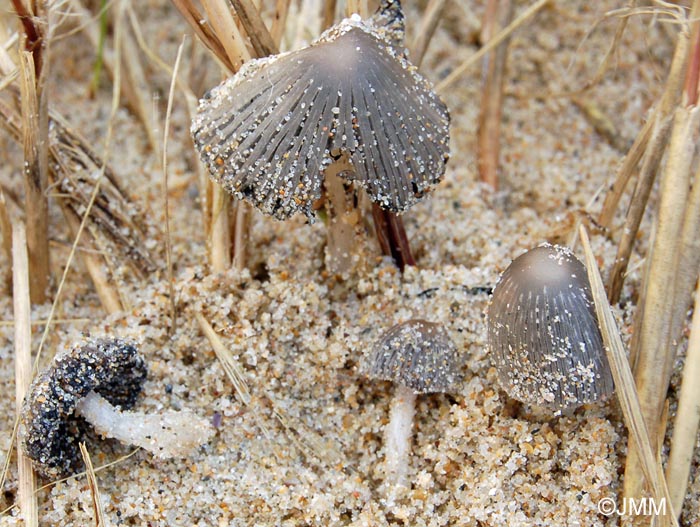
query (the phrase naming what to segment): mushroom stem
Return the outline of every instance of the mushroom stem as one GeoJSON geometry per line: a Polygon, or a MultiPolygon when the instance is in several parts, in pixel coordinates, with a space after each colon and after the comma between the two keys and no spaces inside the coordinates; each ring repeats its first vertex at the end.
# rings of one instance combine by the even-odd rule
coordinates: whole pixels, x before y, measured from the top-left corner
{"type": "Polygon", "coordinates": [[[208,440],[213,433],[213,429],[205,420],[189,411],[170,411],[160,414],[147,414],[140,412],[121,412],[93,390],[76,405],[76,412],[92,425],[99,434],[141,447],[162,458],[182,456],[208,440]]]}
{"type": "Polygon", "coordinates": [[[393,487],[399,486],[408,487],[408,459],[411,447],[412,430],[415,408],[416,394],[411,388],[398,384],[391,404],[390,419],[385,429],[385,465],[386,483],[393,487]]]}
{"type": "Polygon", "coordinates": [[[352,165],[344,158],[328,166],[325,172],[325,180],[328,216],[327,247],[327,258],[326,263],[329,270],[334,273],[344,276],[350,275],[355,267],[355,262],[359,261],[358,254],[358,244],[360,213],[352,201],[352,196],[348,195],[344,183],[339,174],[344,171],[352,170],[352,165]]]}

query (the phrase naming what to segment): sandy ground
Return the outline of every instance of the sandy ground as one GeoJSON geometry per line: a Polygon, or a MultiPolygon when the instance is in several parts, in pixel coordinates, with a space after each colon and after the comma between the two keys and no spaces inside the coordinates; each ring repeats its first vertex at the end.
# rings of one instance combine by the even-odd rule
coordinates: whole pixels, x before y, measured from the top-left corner
{"type": "MultiPolygon", "coordinates": [[[[309,226],[301,218],[282,223],[254,214],[250,272],[209,273],[183,98],[177,98],[169,152],[172,177],[184,183],[170,193],[178,317],[172,337],[162,231],[163,213],[159,160],[150,151],[141,125],[123,108],[115,120],[112,166],[154,225],[148,243],[159,269],[145,283],[124,275],[123,292],[131,307],[127,312],[106,318],[81,263],[75,264],[56,317],[88,320],[54,325],[49,334],[46,356],[71,345],[83,333],[129,337],[138,342],[149,364],[149,376],[137,407],[144,411],[189,408],[217,425],[214,438],[186,458],[163,461],[143,451],[97,474],[108,524],[145,526],[450,525],[618,525],[619,518],[598,514],[598,501],[618,494],[628,438],[615,401],[603,402],[557,417],[513,401],[499,388],[486,350],[485,312],[488,288],[514,257],[545,240],[567,242],[580,211],[598,213],[602,199],[593,199],[612,178],[623,154],[599,135],[568,93],[586,86],[612,41],[617,22],[602,15],[625,2],[560,2],[517,33],[511,44],[502,133],[502,192],[490,194],[477,181],[474,149],[480,90],[478,67],[470,71],[443,96],[452,114],[452,155],[443,184],[404,218],[418,264],[402,276],[389,260],[368,255],[366,269],[345,283],[324,272],[325,227],[321,221],[309,226]],[[416,316],[444,323],[464,357],[463,380],[453,394],[419,395],[409,473],[411,488],[391,505],[382,486],[383,436],[394,387],[365,378],[362,363],[374,339],[393,324],[416,316]],[[249,406],[242,404],[194,318],[200,311],[241,364],[253,398],[249,406]]],[[[633,17],[604,78],[582,95],[606,113],[624,144],[630,144],[659,93],[672,50],[674,27],[663,28],[648,17],[633,17]]],[[[109,86],[105,86],[94,100],[85,97],[94,52],[79,34],[57,41],[53,104],[101,149],[109,115],[109,86]]],[[[474,6],[473,19],[464,15],[471,2],[453,2],[421,68],[429,79],[438,80],[474,51],[474,30],[483,6],[474,6]]],[[[81,526],[94,524],[91,496],[84,476],[58,484],[38,493],[42,525],[81,526]]],[[[167,2],[152,0],[137,7],[149,43],[166,62],[172,63],[185,26],[167,2]]],[[[0,445],[5,453],[10,441],[14,411],[13,326],[0,325],[0,445]]],[[[20,150],[2,136],[0,177],[20,193],[20,150]]],[[[618,316],[626,336],[641,274],[637,268],[629,277],[618,316]]],[[[111,440],[87,445],[96,466],[132,451],[111,440]]],[[[69,240],[54,209],[54,265],[58,274],[67,257],[69,240]]],[[[693,477],[681,524],[692,525],[699,521],[700,477],[693,477]]],[[[615,245],[596,235],[593,247],[605,268],[612,262],[615,245]]],[[[1,509],[14,503],[17,473],[13,462],[0,502],[1,509]]],[[[169,78],[153,69],[149,76],[164,108],[169,78]]],[[[650,227],[647,217],[632,268],[645,249],[650,227]]],[[[21,525],[17,509],[0,516],[0,525],[21,525]]],[[[0,301],[4,321],[12,318],[12,299],[6,294],[0,301]]],[[[49,306],[37,306],[32,317],[45,319],[49,306]]],[[[409,31],[417,26],[416,11],[409,5],[409,31]]],[[[216,83],[216,68],[211,62],[207,82],[216,83]]],[[[0,255],[2,270],[10,264],[0,255]]]]}

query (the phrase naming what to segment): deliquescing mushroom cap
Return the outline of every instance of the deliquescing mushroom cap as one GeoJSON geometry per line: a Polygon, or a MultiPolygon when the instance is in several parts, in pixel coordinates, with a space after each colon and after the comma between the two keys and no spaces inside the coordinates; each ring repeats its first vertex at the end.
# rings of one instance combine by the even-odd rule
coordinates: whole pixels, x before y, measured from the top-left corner
{"type": "Polygon", "coordinates": [[[527,252],[515,259],[502,275],[493,293],[488,312],[488,341],[493,364],[497,368],[500,384],[513,398],[535,405],[560,410],[595,401],[611,393],[613,389],[613,379],[604,349],[585,268],[568,248],[545,244],[527,252]]]}
{"type": "Polygon", "coordinates": [[[373,346],[368,362],[368,375],[374,379],[388,380],[401,384],[418,393],[450,392],[458,382],[461,363],[457,349],[443,325],[416,319],[411,319],[392,327],[377,340],[373,346]]]}
{"type": "Polygon", "coordinates": [[[24,404],[22,419],[24,430],[23,441],[26,455],[33,461],[35,469],[48,478],[56,479],[80,471],[82,463],[78,445],[88,428],[83,419],[74,414],[76,404],[93,390],[113,405],[126,409],[133,406],[146,378],[147,371],[145,361],[132,343],[118,338],[96,338],[87,340],[56,356],[48,368],[33,381],[24,404]]]}
{"type": "Polygon", "coordinates": [[[395,212],[404,212],[442,179],[449,154],[449,116],[445,105],[397,47],[402,36],[403,21],[398,1],[390,3],[366,22],[355,15],[330,28],[307,48],[247,62],[237,74],[210,91],[201,101],[191,129],[195,144],[215,181],[239,198],[248,200],[263,212],[282,220],[300,211],[313,220],[312,204],[321,197],[323,172],[334,160],[346,155],[354,169],[340,175],[364,187],[370,198],[383,208],[395,212]]]}

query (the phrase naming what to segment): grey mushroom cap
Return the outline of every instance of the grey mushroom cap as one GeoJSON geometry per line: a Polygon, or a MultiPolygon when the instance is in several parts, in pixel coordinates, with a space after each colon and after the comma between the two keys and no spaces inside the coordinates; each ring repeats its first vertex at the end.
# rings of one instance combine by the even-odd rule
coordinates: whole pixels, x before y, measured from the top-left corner
{"type": "Polygon", "coordinates": [[[215,88],[201,101],[191,129],[194,142],[213,179],[238,198],[248,200],[264,213],[283,220],[300,211],[313,220],[312,204],[322,196],[323,171],[338,158],[346,157],[353,168],[340,176],[363,187],[372,201],[393,212],[403,212],[412,206],[442,179],[449,154],[449,116],[446,106],[432,90],[430,85],[395,47],[401,39],[401,22],[391,15],[396,8],[395,2],[389,2],[389,9],[366,22],[354,16],[327,30],[307,48],[245,63],[238,73],[215,88]]]}
{"type": "Polygon", "coordinates": [[[22,415],[24,450],[38,472],[52,480],[72,474],[82,469],[82,460],[78,446],[88,432],[89,426],[83,419],[74,414],[76,404],[93,390],[106,399],[112,405],[127,409],[133,406],[145,380],[147,372],[145,361],[132,343],[118,338],[98,338],[87,340],[56,356],[51,364],[33,382],[24,403],[22,415]]]}
{"type": "Polygon", "coordinates": [[[457,349],[443,325],[415,318],[393,326],[374,343],[368,362],[367,373],[371,378],[393,381],[407,387],[416,393],[448,392],[454,389],[460,378],[461,359],[457,349]]]}
{"type": "Polygon", "coordinates": [[[546,244],[529,251],[515,259],[502,275],[494,290],[488,311],[488,340],[492,362],[498,373],[500,384],[511,397],[527,403],[556,410],[571,408],[600,399],[613,392],[613,379],[604,349],[585,268],[569,249],[546,244]]]}

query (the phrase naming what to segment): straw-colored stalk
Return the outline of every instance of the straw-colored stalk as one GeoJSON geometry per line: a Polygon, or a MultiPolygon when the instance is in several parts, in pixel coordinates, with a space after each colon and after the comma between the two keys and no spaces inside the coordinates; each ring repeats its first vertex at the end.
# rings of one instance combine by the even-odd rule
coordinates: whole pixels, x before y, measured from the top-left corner
{"type": "Polygon", "coordinates": [[[27,226],[27,239],[30,258],[30,273],[32,277],[31,296],[33,302],[42,303],[46,300],[50,274],[48,224],[49,207],[47,198],[48,176],[48,106],[47,99],[48,93],[44,88],[45,83],[46,63],[37,78],[37,67],[32,52],[22,51],[19,55],[22,116],[22,129],[24,149],[25,211],[27,226]]]}
{"type": "Polygon", "coordinates": [[[652,128],[652,136],[643,155],[641,168],[627,214],[618,247],[616,257],[608,279],[608,297],[611,303],[616,303],[619,299],[624,282],[625,274],[643,215],[655,180],[657,172],[665,151],[671,126],[671,119],[667,118],[662,121],[658,121],[652,128]]]}
{"type": "Polygon", "coordinates": [[[205,20],[203,16],[191,0],[172,0],[173,3],[183,17],[201,41],[212,53],[218,60],[225,69],[232,72],[236,70],[236,66],[229,58],[223,44],[220,40],[211,24],[205,20]]]}
{"type": "Polygon", "coordinates": [[[229,0],[239,18],[247,36],[250,40],[255,56],[260,57],[278,53],[278,47],[263,21],[258,10],[251,0],[229,0]]]}
{"type": "MultiPolygon", "coordinates": [[[[274,15],[270,31],[275,46],[279,49],[284,35],[291,0],[276,0],[276,3],[274,15]]],[[[324,5],[332,4],[334,12],[335,9],[335,1],[331,1],[327,0],[324,5]]]]}
{"type": "Polygon", "coordinates": [[[225,372],[231,381],[240,400],[244,405],[249,405],[251,400],[251,396],[241,368],[236,359],[222,341],[211,325],[204,317],[201,313],[196,313],[195,316],[202,332],[209,341],[225,372]]]}
{"type": "MultiPolygon", "coordinates": [[[[27,242],[24,225],[16,223],[13,229],[13,289],[15,332],[15,371],[16,393],[16,409],[17,417],[21,413],[25,394],[28,389],[32,379],[31,336],[31,316],[29,278],[30,271],[27,252],[27,242]]],[[[19,477],[18,492],[18,501],[23,517],[25,526],[34,527],[38,525],[38,514],[35,478],[30,460],[24,455],[22,444],[18,441],[17,446],[18,472],[19,477]]]]}
{"type": "MultiPolygon", "coordinates": [[[[694,136],[700,122],[700,108],[678,108],[675,113],[673,127],[666,164],[661,180],[660,201],[653,244],[650,250],[648,274],[645,276],[642,315],[634,331],[640,336],[636,341],[637,349],[634,353],[636,360],[635,376],[641,404],[654,450],[658,449],[659,422],[669,384],[676,347],[670,342],[670,329],[673,310],[680,292],[676,288],[676,278],[679,262],[680,242],[686,204],[690,186],[691,165],[695,146],[694,136]]],[[[624,480],[626,497],[639,497],[642,487],[637,446],[630,442],[624,480]]]]}
{"type": "Polygon", "coordinates": [[[700,383],[697,382],[700,377],[700,287],[696,292],[694,311],[686,358],[682,376],[682,382],[678,399],[678,405],[666,474],[674,510],[679,516],[685,497],[692,460],[697,442],[698,428],[700,417],[700,383]]]}
{"type": "Polygon", "coordinates": [[[244,62],[250,60],[251,54],[248,50],[244,38],[240,32],[226,0],[202,0],[202,4],[211,25],[217,37],[220,41],[230,61],[234,68],[234,72],[238,70],[244,62]]]}
{"type": "Polygon", "coordinates": [[[657,438],[650,435],[646,425],[635,383],[618,329],[607,299],[598,267],[585,228],[581,226],[579,231],[585,255],[586,268],[607,357],[613,377],[617,396],[630,437],[630,443],[635,445],[639,452],[642,471],[651,490],[656,503],[660,504],[666,500],[667,506],[665,519],[677,527],[678,523],[673,513],[673,509],[660,461],[652,445],[657,443],[657,438]]]}
{"type": "MultiPolygon", "coordinates": [[[[0,236],[2,236],[2,247],[8,261],[12,261],[12,227],[10,218],[4,193],[0,187],[0,236]]],[[[7,284],[11,284],[11,272],[9,269],[6,279],[7,284]]]]}
{"type": "Polygon", "coordinates": [[[669,140],[670,126],[674,110],[678,103],[685,76],[689,44],[687,34],[681,31],[679,35],[664,91],[648,122],[643,126],[625,159],[611,189],[606,196],[598,222],[604,227],[609,227],[623,192],[640,159],[642,164],[626,217],[614,265],[609,275],[608,290],[608,298],[613,304],[619,300],[628,263],[654,181],[669,140]]]}
{"type": "MultiPolygon", "coordinates": [[[[484,57],[482,95],[477,134],[477,163],[480,179],[494,190],[498,190],[498,179],[500,144],[500,133],[506,65],[508,50],[509,40],[507,37],[493,50],[484,57]]],[[[508,24],[512,18],[513,6],[511,0],[488,0],[486,7],[482,35],[482,41],[489,42],[497,31],[508,24]]]]}
{"type": "Polygon", "coordinates": [[[411,61],[416,67],[420,67],[431,40],[433,37],[438,24],[442,16],[447,0],[430,0],[426,7],[415,38],[410,48],[410,55],[411,61]]]}
{"type": "Polygon", "coordinates": [[[177,318],[172,259],[172,254],[170,228],[169,195],[168,182],[168,141],[170,129],[170,122],[174,97],[176,82],[183,50],[185,43],[185,36],[178,49],[171,79],[167,105],[163,135],[162,162],[164,211],[166,242],[166,261],[171,312],[171,317],[170,334],[174,334],[176,328],[177,318]]]}
{"type": "Polygon", "coordinates": [[[102,504],[94,468],[90,455],[84,443],[80,441],[79,445],[80,451],[86,467],[86,471],[85,471],[92,498],[92,503],[95,516],[95,527],[104,527],[107,525],[102,504]]]}
{"type": "Polygon", "coordinates": [[[337,0],[327,0],[322,3],[322,12],[321,14],[322,28],[325,29],[331,26],[335,23],[335,18],[337,7],[337,0]]]}
{"type": "MultiPolygon", "coordinates": [[[[237,218],[239,207],[248,207],[244,203],[233,199],[216,183],[209,181],[207,195],[211,196],[210,210],[211,214],[209,228],[210,238],[209,243],[211,268],[218,272],[226,270],[231,266],[233,254],[237,252],[239,256],[236,262],[239,268],[245,267],[245,248],[236,248],[236,243],[245,243],[245,236],[241,234],[238,238],[232,239],[232,234],[236,233],[236,227],[231,225],[231,218],[237,218]]],[[[236,72],[244,62],[250,60],[252,56],[238,27],[229,6],[225,0],[203,0],[202,4],[216,36],[220,41],[227,56],[236,72]]],[[[238,232],[242,234],[245,223],[239,225],[238,232]]]]}
{"type": "Polygon", "coordinates": [[[360,14],[363,18],[367,16],[368,7],[367,4],[367,0],[346,0],[346,16],[349,16],[355,13],[360,14]]]}

